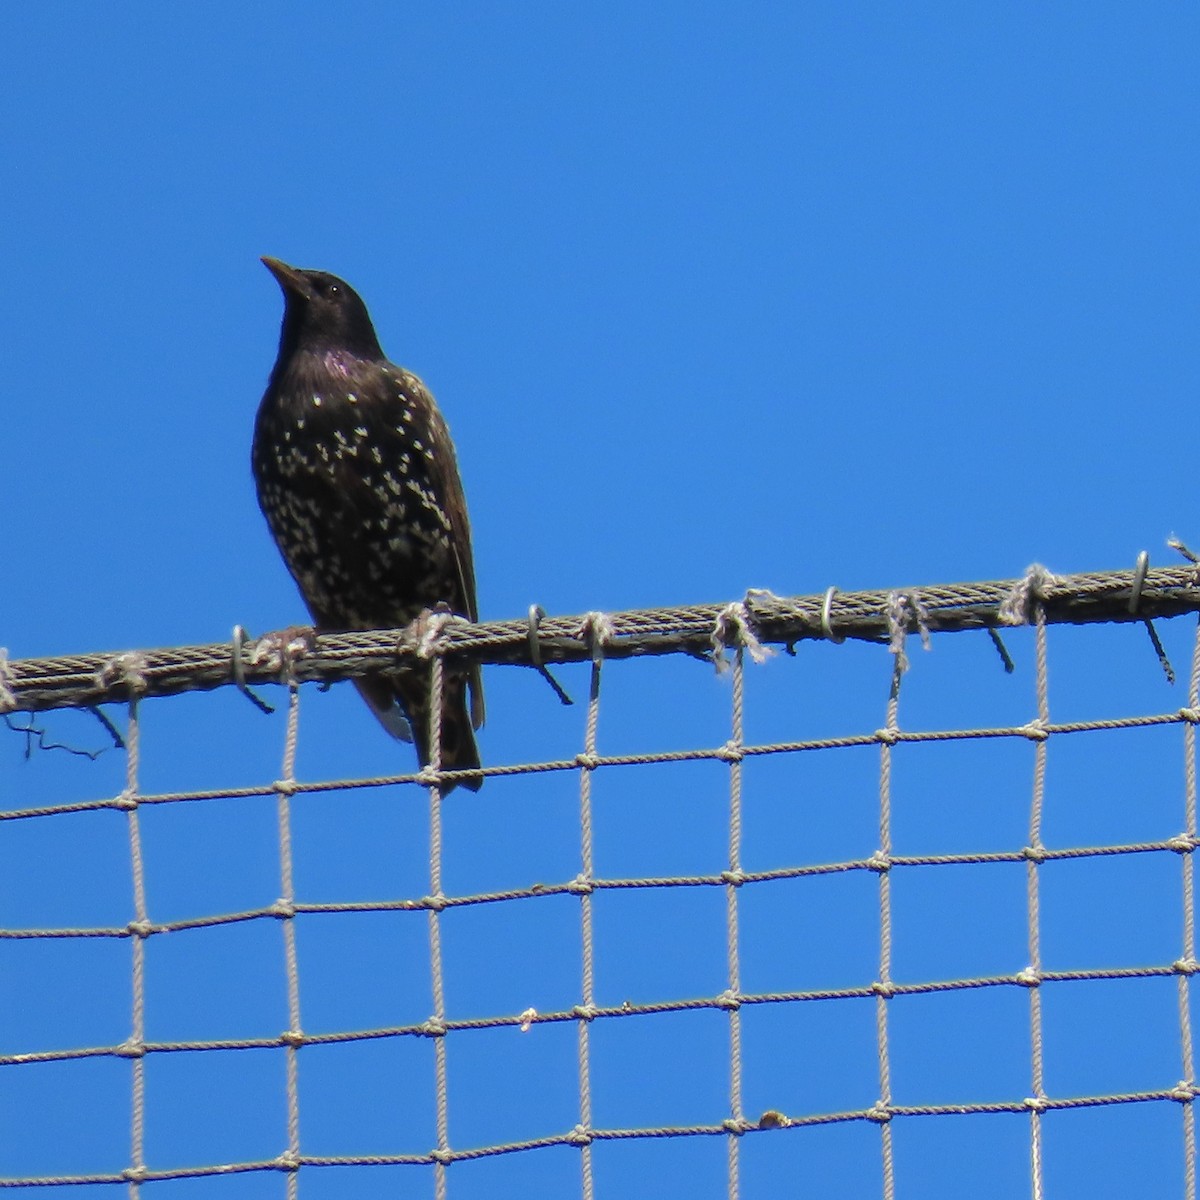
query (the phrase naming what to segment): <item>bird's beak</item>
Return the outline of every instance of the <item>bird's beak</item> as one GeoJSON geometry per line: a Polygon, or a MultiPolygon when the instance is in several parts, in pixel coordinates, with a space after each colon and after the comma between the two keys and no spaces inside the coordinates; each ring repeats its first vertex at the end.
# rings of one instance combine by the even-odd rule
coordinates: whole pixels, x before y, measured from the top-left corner
{"type": "Polygon", "coordinates": [[[312,298],[311,289],[306,279],[299,271],[278,259],[267,256],[263,256],[261,260],[279,283],[286,296],[294,295],[307,300],[312,298]]]}

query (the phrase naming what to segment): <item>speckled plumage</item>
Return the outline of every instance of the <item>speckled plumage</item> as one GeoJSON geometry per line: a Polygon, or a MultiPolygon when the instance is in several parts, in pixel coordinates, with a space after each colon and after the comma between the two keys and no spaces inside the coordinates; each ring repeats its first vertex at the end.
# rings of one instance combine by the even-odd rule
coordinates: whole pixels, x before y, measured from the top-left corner
{"type": "MultiPolygon", "coordinates": [[[[257,415],[251,460],[261,509],[319,631],[402,627],[436,606],[477,621],[470,529],[454,448],[445,421],[420,378],[386,360],[363,301],[346,282],[324,272],[294,269],[274,259],[263,259],[284,290],[285,308],[278,356],[257,415]]],[[[384,727],[402,737],[406,717],[423,766],[428,760],[428,672],[412,671],[360,679],[358,687],[384,727]]],[[[440,745],[443,769],[460,770],[480,765],[472,731],[483,722],[482,694],[477,669],[468,676],[446,671],[440,745]]],[[[483,782],[479,776],[460,781],[474,790],[483,782]]]]}

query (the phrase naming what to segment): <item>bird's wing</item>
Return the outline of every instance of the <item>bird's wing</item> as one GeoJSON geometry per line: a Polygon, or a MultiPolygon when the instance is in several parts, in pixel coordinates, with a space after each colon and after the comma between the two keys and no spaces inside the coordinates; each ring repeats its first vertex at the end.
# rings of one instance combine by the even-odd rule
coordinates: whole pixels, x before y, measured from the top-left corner
{"type": "Polygon", "coordinates": [[[428,453],[425,465],[433,493],[437,496],[450,525],[450,538],[456,561],[459,595],[445,598],[473,622],[478,620],[470,525],[454,447],[447,425],[428,390],[418,377],[400,368],[394,368],[394,379],[403,397],[415,414],[413,435],[423,442],[428,453]]]}
{"type": "MultiPolygon", "coordinates": [[[[450,601],[453,607],[461,606],[461,611],[473,622],[479,621],[470,523],[453,442],[446,423],[424,383],[412,373],[396,368],[396,383],[423,416],[428,447],[432,451],[428,468],[433,490],[441,499],[450,524],[451,546],[455,557],[460,595],[450,601]]],[[[479,667],[474,667],[470,673],[471,691],[470,715],[474,728],[481,727],[486,716],[479,667]]]]}

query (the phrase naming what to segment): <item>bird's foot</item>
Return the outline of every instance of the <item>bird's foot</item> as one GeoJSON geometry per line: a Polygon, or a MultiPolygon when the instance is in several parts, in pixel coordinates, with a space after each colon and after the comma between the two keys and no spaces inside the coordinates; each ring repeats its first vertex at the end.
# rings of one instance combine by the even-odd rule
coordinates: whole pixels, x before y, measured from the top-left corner
{"type": "Polygon", "coordinates": [[[311,625],[293,625],[280,630],[267,633],[257,639],[251,658],[253,663],[281,673],[289,670],[294,663],[315,649],[316,628],[311,625]]]}
{"type": "Polygon", "coordinates": [[[445,636],[447,627],[452,623],[470,624],[469,619],[453,610],[449,604],[443,601],[423,610],[405,629],[406,637],[415,641],[418,654],[421,658],[429,658],[439,651],[438,644],[445,636]]]}
{"type": "Polygon", "coordinates": [[[422,658],[431,658],[437,651],[437,645],[443,636],[447,624],[455,618],[451,609],[443,601],[435,606],[422,611],[410,624],[407,628],[416,642],[418,655],[422,658]]]}

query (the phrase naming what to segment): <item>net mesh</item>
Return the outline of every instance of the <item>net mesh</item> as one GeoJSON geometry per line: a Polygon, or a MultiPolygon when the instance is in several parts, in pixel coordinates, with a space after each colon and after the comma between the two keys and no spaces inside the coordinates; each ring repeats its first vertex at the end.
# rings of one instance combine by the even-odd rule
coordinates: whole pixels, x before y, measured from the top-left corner
{"type": "MultiPolygon", "coordinates": [[[[1200,717],[1200,636],[1194,644],[1185,706],[1055,723],[1050,714],[1050,626],[1144,621],[1159,659],[1171,670],[1151,618],[1200,612],[1194,569],[1139,570],[1059,577],[1034,567],[1019,581],[786,599],[758,591],[730,604],[553,619],[534,609],[527,620],[472,626],[442,616],[406,632],[251,640],[238,632],[231,645],[0,662],[0,705],[12,727],[38,737],[48,709],[122,704],[124,782],[117,795],[4,805],[0,836],[19,825],[44,829],[43,854],[64,856],[93,833],[74,824],[115,810],[126,823],[132,904],[126,924],[2,923],[0,946],[128,943],[131,963],[124,985],[132,1002],[127,1038],[102,1045],[12,1044],[0,1056],[5,1098],[37,1128],[42,1087],[76,1090],[94,1104],[87,1064],[123,1064],[129,1121],[127,1161],[101,1169],[6,1169],[0,1188],[126,1186],[132,1196],[170,1181],[278,1174],[288,1197],[318,1193],[327,1168],[360,1190],[394,1169],[435,1196],[487,1194],[494,1181],[460,1179],[460,1163],[569,1154],[584,1199],[629,1191],[606,1186],[600,1167],[611,1144],[724,1144],[723,1194],[767,1195],[780,1150],[745,1163],[752,1147],[783,1136],[797,1156],[821,1127],[874,1131],[870,1189],[894,1196],[908,1120],[1009,1114],[1024,1123],[1024,1174],[1040,1198],[1061,1112],[1150,1108],[1178,1114],[1172,1182],[1195,1200],[1194,1068],[1189,981],[1195,972],[1193,851],[1197,845],[1195,727],[1200,717]],[[551,880],[464,891],[446,882],[448,824],[463,833],[444,797],[437,730],[425,772],[311,780],[297,776],[303,684],[336,682],[394,662],[430,670],[435,711],[446,667],[469,659],[487,663],[586,663],[587,695],[582,744],[574,756],[487,765],[489,777],[517,777],[501,800],[522,816],[521,782],[543,774],[574,782],[576,855],[551,880]],[[255,907],[155,920],[143,822],[158,809],[273,799],[277,825],[278,898],[255,907]],[[1030,747],[1025,837],[999,849],[896,853],[896,780],[910,745],[977,746],[985,742],[1030,747]],[[148,698],[235,687],[245,690],[272,682],[285,689],[285,737],[277,777],[253,786],[157,791],[144,785],[143,712],[148,698]],[[1144,756],[1170,754],[1179,765],[1174,824],[1152,839],[1045,845],[1048,762],[1069,735],[1152,731],[1179,736],[1138,750],[1144,756]],[[298,802],[338,802],[362,793],[426,797],[427,891],[315,901],[298,892],[293,833],[298,802]],[[154,1037],[154,989],[147,980],[157,954],[204,955],[197,940],[274,924],[281,940],[287,1027],[278,1034],[154,1037]],[[668,803],[671,765],[704,764],[723,773],[725,852],[705,872],[616,876],[597,871],[596,786],[611,775],[615,796],[625,767],[655,772],[652,802],[668,803]],[[1047,1057],[1045,1003],[1060,991],[1106,981],[1133,990],[1141,980],[1174,988],[1170,1075],[1143,1089],[1097,1087],[1064,1092],[1047,1057]],[[1161,960],[1067,965],[1043,954],[1043,894],[1054,865],[1136,860],[1176,863],[1157,923],[1177,931],[1173,954],[1161,960]],[[970,905],[967,871],[1020,871],[1025,954],[1006,972],[916,978],[896,970],[897,878],[928,868],[951,880],[942,903],[970,905]],[[598,916],[616,896],[721,896],[724,956],[720,984],[693,994],[682,985],[617,1000],[597,983],[598,916]],[[910,639],[986,629],[1011,669],[1000,629],[1022,625],[1032,640],[1034,706],[1022,721],[978,727],[908,728],[901,719],[910,639]],[[808,738],[802,708],[784,715],[791,738],[747,739],[748,693],[772,647],[824,640],[833,654],[843,641],[874,643],[870,669],[888,680],[881,725],[808,738]],[[602,684],[618,659],[642,674],[662,655],[704,657],[728,677],[725,731],[715,743],[687,748],[604,754],[600,734],[602,684]],[[305,1027],[301,996],[344,987],[387,994],[394,967],[373,959],[352,982],[305,960],[309,924],[425,913],[424,973],[415,972],[412,925],[405,926],[401,972],[420,976],[429,1015],[400,1024],[305,1027]],[[164,1098],[160,1127],[183,1122],[190,1103],[186,1072],[171,1082],[165,1064],[256,1054],[282,1069],[262,1085],[268,1130],[281,1112],[284,1145],[265,1158],[225,1153],[199,1165],[146,1132],[156,1093],[164,1098]],[[745,850],[747,803],[762,827],[800,799],[793,770],[802,762],[829,762],[836,795],[839,764],[873,754],[877,840],[854,856],[759,867],[745,850]],[[473,987],[447,988],[446,922],[468,912],[518,911],[550,954],[578,969],[574,1002],[550,1009],[507,1007],[479,970],[473,987]],[[838,986],[819,986],[823,971],[772,942],[768,954],[790,986],[758,990],[744,983],[748,938],[758,948],[770,929],[800,925],[817,892],[778,892],[843,879],[874,880],[873,968],[838,986]],[[606,1115],[642,1111],[628,1066],[652,1051],[638,1037],[652,1018],[654,1037],[700,1013],[722,1022],[724,1104],[697,1101],[703,1120],[614,1123],[606,1115]],[[874,1080],[845,1089],[806,1081],[771,1091],[754,1081],[772,1055],[786,1061],[816,1028],[780,1027],[782,1042],[752,1023],[756,1013],[862,1011],[873,1011],[874,1080]],[[943,1010],[915,1007],[970,994],[1026,997],[1023,1020],[1005,1004],[1009,1058],[1020,1045],[1024,1081],[996,1099],[965,1093],[937,1061],[943,1010]],[[513,1106],[510,1050],[496,1042],[468,1044],[490,1030],[532,1038],[573,1029],[572,1041],[547,1041],[541,1087],[571,1079],[574,1118],[551,1128],[528,1096],[502,1122],[523,1135],[465,1142],[453,1118],[464,1107],[513,1106]],[[401,1079],[408,1097],[386,1134],[357,1112],[359,1153],[324,1154],[306,1132],[341,1095],[351,1109],[375,1094],[378,1078],[401,1079]],[[895,1082],[897,1020],[907,1046],[913,1020],[923,1023],[926,1052],[908,1055],[895,1082]],[[573,906],[574,949],[562,944],[562,904],[573,906]],[[749,773],[754,762],[776,764],[770,787],[749,773]],[[605,1088],[605,1120],[594,1115],[597,1086],[605,1088]],[[849,1108],[831,1101],[849,1092],[865,1098],[849,1108]],[[403,1048],[422,1047],[433,1061],[408,1057],[403,1048]],[[377,1081],[355,1092],[358,1071],[377,1081]]],[[[691,945],[713,937],[717,925],[691,907],[671,931],[637,923],[627,944],[671,973],[671,936],[691,945]]],[[[863,950],[862,926],[849,915],[838,938],[863,950]]],[[[988,883],[984,907],[1011,906],[1011,893],[988,883]]],[[[77,1161],[66,1129],[55,1141],[62,1164],[77,1161]]],[[[488,928],[481,924],[467,948],[486,957],[488,928]]],[[[686,1073],[690,1032],[681,1031],[679,1069],[686,1073]]],[[[105,983],[84,975],[69,986],[91,992],[105,983]]],[[[699,1191],[716,1196],[706,1158],[699,1191]]],[[[646,836],[618,819],[616,837],[646,836]]],[[[1112,1029],[1113,1041],[1133,1041],[1127,1027],[1112,1029]]],[[[3,1157],[24,1164],[15,1142],[3,1157]]],[[[924,1176],[908,1185],[935,1194],[924,1176]]],[[[188,966],[172,985],[187,988],[188,966]]]]}

